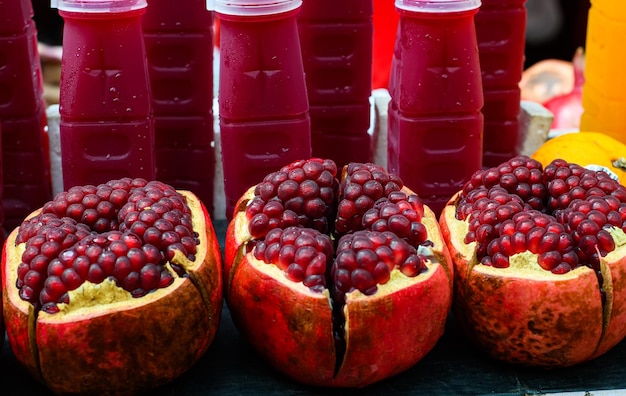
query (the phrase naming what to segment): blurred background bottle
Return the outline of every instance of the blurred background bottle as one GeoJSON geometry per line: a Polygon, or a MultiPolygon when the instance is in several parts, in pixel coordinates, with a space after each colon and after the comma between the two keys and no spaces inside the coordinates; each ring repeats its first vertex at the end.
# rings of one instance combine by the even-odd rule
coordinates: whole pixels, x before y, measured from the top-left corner
{"type": "Polygon", "coordinates": [[[616,139],[626,143],[626,76],[624,72],[626,65],[626,23],[625,3],[621,0],[592,0],[588,18],[588,27],[586,39],[585,72],[585,80],[582,90],[582,101],[583,113],[581,119],[580,131],[591,131],[604,133],[616,139]]]}
{"type": "Polygon", "coordinates": [[[474,17],[480,5],[480,0],[396,0],[395,4],[400,18],[390,76],[390,91],[388,145],[388,169],[399,175],[405,184],[419,194],[426,204],[439,214],[450,197],[460,190],[473,173],[482,167],[483,94],[474,17]]]}
{"type": "Polygon", "coordinates": [[[230,220],[237,201],[249,187],[262,181],[264,176],[295,160],[311,157],[311,146],[309,108],[297,23],[297,14],[302,4],[301,0],[239,0],[235,1],[215,0],[215,13],[220,21],[220,67],[218,96],[221,149],[225,188],[226,216],[230,220]]]}
{"type": "Polygon", "coordinates": [[[155,178],[154,130],[149,79],[141,19],[147,6],[146,0],[53,0],[53,6],[57,7],[64,20],[62,65],[59,102],[63,181],[65,190],[75,185],[96,184],[123,177],[142,177],[150,180],[155,178]]]}
{"type": "Polygon", "coordinates": [[[484,105],[482,112],[484,116],[483,167],[494,167],[520,153],[521,138],[519,120],[521,94],[519,84],[523,74],[526,24],[526,0],[483,0],[480,8],[475,17],[476,34],[478,42],[484,97],[484,105]]]}
{"type": "Polygon", "coordinates": [[[177,188],[193,191],[203,202],[211,214],[213,211],[213,177],[215,170],[215,154],[213,124],[213,13],[206,9],[206,0],[150,0],[142,22],[151,84],[152,102],[155,118],[155,146],[157,178],[177,188]]]}
{"type": "Polygon", "coordinates": [[[51,198],[51,187],[48,154],[47,134],[45,130],[46,120],[40,60],[37,48],[37,31],[33,18],[33,10],[30,0],[0,0],[0,121],[2,132],[1,154],[2,162],[3,186],[4,226],[8,230],[18,226],[29,213],[42,205],[51,198]]]}
{"type": "Polygon", "coordinates": [[[333,159],[340,168],[350,162],[368,162],[372,160],[371,138],[368,133],[370,126],[370,107],[369,100],[372,90],[373,4],[371,0],[304,0],[298,18],[300,39],[310,108],[312,149],[313,156],[333,159]]]}

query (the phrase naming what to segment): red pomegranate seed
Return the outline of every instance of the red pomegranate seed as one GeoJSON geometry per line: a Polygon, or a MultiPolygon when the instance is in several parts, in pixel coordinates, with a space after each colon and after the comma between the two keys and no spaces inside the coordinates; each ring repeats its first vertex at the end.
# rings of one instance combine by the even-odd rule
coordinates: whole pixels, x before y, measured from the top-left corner
{"type": "Polygon", "coordinates": [[[264,240],[257,241],[253,250],[253,255],[258,259],[270,264],[275,264],[284,271],[289,279],[296,282],[302,282],[313,291],[321,292],[325,287],[325,275],[328,261],[332,256],[332,243],[329,237],[316,230],[298,227],[289,227],[285,229],[276,228],[269,231],[264,240]]]}
{"type": "Polygon", "coordinates": [[[18,267],[18,279],[16,283],[21,288],[20,296],[46,312],[58,312],[57,303],[69,301],[68,290],[75,290],[86,280],[98,284],[109,276],[136,296],[143,295],[151,290],[171,284],[173,277],[160,263],[172,255],[172,249],[179,250],[194,260],[198,241],[191,222],[191,212],[183,197],[171,187],[159,182],[149,182],[143,179],[125,178],[97,186],[74,187],[56,196],[54,200],[44,204],[40,214],[24,222],[20,227],[17,239],[18,243],[27,242],[22,262],[18,267]],[[159,240],[159,247],[142,241],[143,236],[159,240]],[[139,274],[142,270],[148,275],[140,279],[139,274]],[[174,246],[166,244],[176,242],[174,246]],[[154,229],[158,234],[156,239],[154,229]]]}
{"type": "Polygon", "coordinates": [[[405,240],[390,232],[381,232],[365,230],[361,230],[341,236],[337,248],[337,254],[331,272],[333,279],[333,297],[344,302],[345,294],[353,290],[358,290],[367,295],[375,293],[380,283],[388,281],[390,270],[395,267],[407,276],[416,276],[426,270],[426,259],[412,246],[405,240]]]}

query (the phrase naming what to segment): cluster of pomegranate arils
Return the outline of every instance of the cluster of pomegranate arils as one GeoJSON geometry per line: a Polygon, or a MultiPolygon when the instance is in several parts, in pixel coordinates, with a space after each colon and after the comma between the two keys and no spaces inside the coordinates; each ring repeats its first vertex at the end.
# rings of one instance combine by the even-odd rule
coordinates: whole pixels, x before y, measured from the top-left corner
{"type": "MultiPolygon", "coordinates": [[[[177,250],[193,261],[199,241],[191,223],[191,211],[182,195],[172,187],[158,181],[124,178],[96,186],[90,185],[71,188],[67,191],[59,193],[53,200],[45,204],[39,214],[23,222],[19,229],[16,243],[26,243],[18,269],[17,287],[21,298],[49,313],[59,312],[58,303],[69,303],[68,292],[76,289],[87,281],[98,284],[109,278],[137,298],[159,288],[166,287],[174,281],[173,275],[165,266],[177,250]]],[[[169,263],[179,276],[184,276],[184,269],[175,263],[169,263]]]]}
{"type": "Polygon", "coordinates": [[[342,302],[346,293],[356,289],[367,295],[375,293],[378,285],[388,282],[392,269],[399,268],[406,276],[415,276],[426,270],[426,257],[417,250],[421,247],[429,245],[426,228],[421,222],[425,207],[417,195],[404,193],[401,179],[387,173],[382,167],[374,164],[352,163],[346,166],[341,183],[337,180],[337,166],[332,160],[313,158],[292,163],[268,175],[255,189],[254,196],[246,206],[246,216],[249,222],[248,229],[253,239],[248,246],[256,258],[267,263],[276,263],[292,281],[301,282],[312,290],[320,292],[332,284],[331,293],[342,302]],[[337,248],[333,249],[333,240],[337,241],[337,248]]]}
{"type": "Polygon", "coordinates": [[[456,218],[468,220],[469,229],[464,243],[477,242],[477,258],[483,264],[498,267],[509,267],[511,255],[527,251],[537,254],[537,262],[543,268],[554,273],[565,273],[581,265],[590,266],[601,278],[600,259],[616,247],[610,233],[611,227],[626,230],[626,189],[604,172],[591,170],[562,160],[555,160],[544,168],[538,161],[524,156],[518,156],[494,168],[476,172],[464,187],[457,205],[456,218]]]}

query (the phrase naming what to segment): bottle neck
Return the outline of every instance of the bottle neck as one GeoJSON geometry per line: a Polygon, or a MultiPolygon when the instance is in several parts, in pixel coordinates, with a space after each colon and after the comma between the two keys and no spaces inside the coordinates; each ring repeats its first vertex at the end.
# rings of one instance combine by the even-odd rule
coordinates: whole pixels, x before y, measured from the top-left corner
{"type": "Polygon", "coordinates": [[[395,0],[395,9],[406,12],[422,14],[432,14],[436,17],[444,17],[447,15],[464,14],[467,12],[477,12],[481,5],[481,0],[395,0]]]}
{"type": "Polygon", "coordinates": [[[138,18],[145,14],[146,10],[145,8],[141,8],[132,10],[115,12],[82,12],[62,10],[58,10],[59,15],[64,18],[73,19],[85,19],[100,20],[113,19],[134,18],[138,18]]]}
{"type": "Polygon", "coordinates": [[[216,9],[215,14],[219,19],[231,21],[250,22],[264,22],[281,19],[292,18],[296,17],[300,10],[300,5],[296,8],[288,11],[278,13],[258,15],[235,15],[221,12],[216,9]]]}
{"type": "Polygon", "coordinates": [[[446,19],[461,18],[470,17],[476,14],[479,10],[478,8],[459,11],[447,12],[439,12],[425,11],[409,10],[397,7],[396,6],[396,11],[401,18],[413,18],[436,19],[446,19]]]}

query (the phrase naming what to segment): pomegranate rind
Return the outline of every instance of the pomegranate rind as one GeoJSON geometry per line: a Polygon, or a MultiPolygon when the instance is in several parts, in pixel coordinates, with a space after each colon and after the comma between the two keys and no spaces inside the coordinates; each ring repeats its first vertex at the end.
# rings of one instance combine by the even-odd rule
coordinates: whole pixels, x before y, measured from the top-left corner
{"type": "Polygon", "coordinates": [[[344,308],[346,319],[346,355],[337,376],[328,384],[345,387],[362,387],[385,379],[405,371],[417,363],[432,350],[444,332],[447,316],[452,302],[452,291],[449,287],[449,277],[443,266],[437,263],[427,264],[428,270],[414,278],[408,278],[398,272],[392,277],[403,277],[406,287],[399,288],[391,282],[379,287],[379,291],[373,296],[366,296],[357,291],[346,295],[347,302],[344,308]]]}
{"type": "Polygon", "coordinates": [[[450,254],[441,235],[437,218],[430,208],[426,207],[422,221],[428,231],[428,239],[433,242],[431,259],[427,263],[428,270],[415,277],[406,277],[397,270],[393,270],[394,281],[380,286],[374,295],[366,296],[357,291],[347,294],[344,309],[346,320],[346,350],[340,369],[335,373],[337,358],[333,328],[332,307],[328,292],[316,293],[300,283],[291,282],[278,267],[258,260],[247,249],[246,245],[252,238],[248,231],[248,222],[245,215],[245,203],[253,197],[254,188],[250,188],[240,200],[241,205],[228,226],[225,248],[225,297],[234,323],[246,340],[275,368],[298,382],[310,385],[343,388],[357,388],[366,386],[405,371],[423,358],[435,345],[443,333],[445,324],[452,302],[452,285],[453,269],[450,254]]]}
{"type": "Polygon", "coordinates": [[[335,348],[332,324],[332,310],[328,293],[314,293],[302,284],[289,281],[278,268],[255,259],[251,253],[242,258],[232,279],[231,287],[226,290],[226,297],[233,322],[241,333],[268,363],[292,378],[308,383],[325,383],[332,380],[335,363],[335,348]]]}
{"type": "Polygon", "coordinates": [[[476,256],[476,243],[465,244],[463,240],[468,228],[468,223],[455,218],[457,193],[443,210],[440,220],[442,234],[448,246],[455,268],[453,313],[455,320],[467,337],[494,358],[516,364],[544,367],[563,367],[575,365],[594,358],[606,352],[624,338],[626,319],[625,311],[626,291],[624,283],[626,267],[624,247],[620,247],[602,260],[603,287],[608,304],[603,305],[600,285],[594,271],[587,267],[580,267],[565,274],[559,275],[537,269],[530,272],[521,271],[517,268],[496,268],[478,264],[476,256]]]}
{"type": "Polygon", "coordinates": [[[24,244],[15,245],[18,228],[10,234],[3,250],[3,302],[9,342],[18,361],[35,377],[56,393],[72,394],[83,393],[103,394],[132,393],[154,388],[176,378],[191,367],[204,353],[215,338],[222,310],[222,272],[221,253],[210,217],[205,207],[192,192],[181,191],[192,209],[194,230],[200,233],[196,257],[193,262],[187,260],[184,266],[188,276],[176,278],[170,286],[157,290],[142,297],[100,305],[67,309],[55,314],[35,313],[31,304],[21,299],[15,286],[17,275],[16,267],[20,262],[24,244]]]}
{"type": "Polygon", "coordinates": [[[590,359],[600,356],[607,352],[620,342],[626,337],[626,240],[622,240],[616,243],[617,248],[601,260],[601,268],[604,280],[604,289],[606,296],[606,302],[604,310],[604,319],[603,334],[600,342],[596,350],[590,359]]]}
{"type": "Polygon", "coordinates": [[[240,253],[239,249],[243,247],[252,238],[247,229],[248,223],[246,218],[245,209],[246,205],[254,196],[254,192],[255,186],[248,189],[237,201],[233,215],[233,219],[228,223],[226,233],[225,240],[230,242],[225,244],[224,249],[224,277],[225,275],[224,284],[229,285],[229,277],[232,272],[232,268],[233,263],[237,262],[236,257],[240,253]]]}

